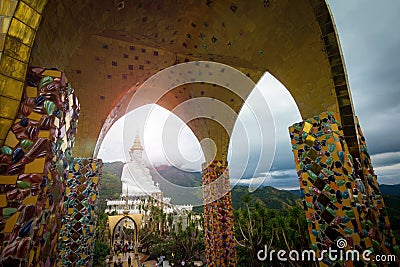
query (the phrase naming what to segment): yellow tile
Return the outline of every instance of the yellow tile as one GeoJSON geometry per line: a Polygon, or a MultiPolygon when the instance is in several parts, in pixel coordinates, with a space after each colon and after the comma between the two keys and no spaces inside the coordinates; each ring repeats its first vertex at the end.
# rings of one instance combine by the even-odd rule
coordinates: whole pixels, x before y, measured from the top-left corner
{"type": "Polygon", "coordinates": [[[28,266],[31,266],[31,264],[34,258],[34,254],[35,254],[33,250],[32,251],[31,249],[29,258],[29,262],[28,266]]]}
{"type": "Polygon", "coordinates": [[[22,41],[25,45],[32,46],[34,40],[35,32],[34,30],[22,22],[18,20],[15,18],[13,18],[10,25],[8,32],[9,35],[18,39],[22,41]]]}
{"type": "Polygon", "coordinates": [[[24,83],[15,79],[0,74],[0,95],[9,97],[17,100],[20,101],[22,95],[24,83]]]}
{"type": "Polygon", "coordinates": [[[0,175],[0,184],[15,184],[17,180],[18,176],[16,175],[10,176],[0,175]]]}
{"type": "Polygon", "coordinates": [[[54,77],[59,78],[61,77],[62,73],[61,71],[53,70],[46,70],[41,74],[44,76],[50,76],[54,77]]]}
{"type": "Polygon", "coordinates": [[[49,0],[22,0],[26,3],[40,13],[42,13],[43,10],[45,6],[48,1],[49,0]]]}
{"type": "Polygon", "coordinates": [[[359,244],[360,242],[360,236],[357,234],[354,233],[350,236],[352,236],[354,244],[359,244]]]}
{"type": "Polygon", "coordinates": [[[23,62],[28,63],[28,62],[30,55],[30,47],[22,43],[15,39],[8,36],[5,40],[4,47],[4,55],[8,55],[19,60],[23,62]]]}
{"type": "Polygon", "coordinates": [[[336,213],[337,216],[342,217],[345,215],[345,211],[341,210],[337,210],[336,213]]]}
{"type": "Polygon", "coordinates": [[[0,208],[8,206],[7,205],[7,201],[6,194],[0,194],[0,208]]]}
{"type": "MultiPolygon", "coordinates": [[[[0,33],[0,51],[3,51],[4,49],[4,45],[6,37],[7,36],[6,33],[0,33]]],[[[1,54],[0,57],[1,59],[1,54]]]]}
{"type": "Polygon", "coordinates": [[[14,16],[23,22],[36,30],[38,28],[40,20],[41,15],[35,10],[21,1],[20,2],[15,12],[14,16]]]}
{"type": "Polygon", "coordinates": [[[98,182],[98,177],[96,176],[92,178],[93,182],[97,184],[98,182]]]}
{"type": "Polygon", "coordinates": [[[94,202],[96,199],[96,195],[94,194],[93,193],[92,197],[91,197],[94,202]]]}
{"type": "Polygon", "coordinates": [[[0,14],[2,14],[2,16],[11,16],[13,15],[18,2],[19,1],[3,0],[0,5],[0,14]]]}
{"type": "Polygon", "coordinates": [[[49,138],[50,136],[50,131],[40,131],[38,135],[38,138],[49,138]]]}
{"type": "Polygon", "coordinates": [[[6,223],[5,227],[3,231],[6,233],[10,233],[13,229],[17,221],[20,214],[20,212],[17,212],[11,216],[6,222],[6,223]]]}
{"type": "Polygon", "coordinates": [[[97,165],[95,163],[91,163],[91,166],[92,170],[96,170],[97,169],[97,165]]]}
{"type": "Polygon", "coordinates": [[[310,146],[312,146],[314,144],[315,138],[313,136],[309,135],[306,137],[306,143],[310,146]]]}
{"type": "Polygon", "coordinates": [[[22,203],[24,205],[34,205],[38,202],[37,201],[38,196],[37,195],[35,196],[30,196],[24,199],[22,203]]]}
{"type": "Polygon", "coordinates": [[[343,206],[345,206],[350,207],[351,205],[351,200],[349,199],[343,199],[343,206]]]}
{"type": "Polygon", "coordinates": [[[41,248],[41,244],[40,243],[36,251],[35,260],[37,261],[40,255],[41,248]]]}
{"type": "Polygon", "coordinates": [[[16,116],[17,115],[20,104],[20,101],[12,99],[6,97],[0,96],[1,109],[0,110],[0,117],[6,118],[10,119],[14,121],[16,116]]]}
{"type": "Polygon", "coordinates": [[[303,131],[307,133],[309,133],[311,129],[313,126],[311,123],[305,122],[304,121],[303,131]]]}
{"type": "Polygon", "coordinates": [[[45,158],[38,158],[33,161],[32,162],[25,165],[25,173],[43,173],[44,169],[45,162],[45,158]]]}
{"type": "Polygon", "coordinates": [[[335,146],[337,151],[343,151],[342,148],[341,143],[339,142],[335,142],[335,146]]]}
{"type": "Polygon", "coordinates": [[[72,208],[68,208],[68,214],[71,215],[74,211],[74,209],[72,208]]]}
{"type": "Polygon", "coordinates": [[[30,112],[32,113],[28,116],[28,119],[38,121],[40,121],[42,117],[42,114],[34,112],[30,112]]]}
{"type": "Polygon", "coordinates": [[[19,141],[16,137],[14,133],[11,131],[9,131],[8,136],[7,134],[6,140],[4,144],[7,146],[14,148],[15,147],[18,145],[19,141]]]}
{"type": "Polygon", "coordinates": [[[4,74],[13,78],[17,79],[22,82],[25,80],[25,76],[27,67],[27,64],[20,61],[9,56],[5,54],[3,54],[0,63],[0,73],[4,74]]]}
{"type": "Polygon", "coordinates": [[[37,97],[37,88],[35,87],[28,86],[25,88],[27,96],[30,97],[34,98],[37,97]]]}
{"type": "Polygon", "coordinates": [[[7,32],[9,28],[10,23],[11,23],[12,18],[11,16],[9,17],[0,17],[0,32],[3,33],[7,33],[7,32]]]}
{"type": "Polygon", "coordinates": [[[366,248],[368,248],[372,247],[372,243],[370,238],[368,236],[367,239],[366,237],[364,241],[365,241],[366,248]]]}
{"type": "Polygon", "coordinates": [[[6,118],[0,118],[0,138],[2,141],[0,144],[1,146],[4,143],[10,128],[11,128],[12,125],[14,120],[4,119],[6,118]]]}

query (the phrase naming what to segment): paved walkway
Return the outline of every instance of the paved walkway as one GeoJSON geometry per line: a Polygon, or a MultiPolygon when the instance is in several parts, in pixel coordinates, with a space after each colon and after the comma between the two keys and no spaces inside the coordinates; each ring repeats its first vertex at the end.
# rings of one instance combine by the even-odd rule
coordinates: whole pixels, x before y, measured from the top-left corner
{"type": "MultiPolygon", "coordinates": [[[[122,255],[121,259],[123,263],[123,267],[139,267],[137,263],[134,259],[134,254],[133,252],[129,252],[129,253],[122,254],[122,255]],[[130,256],[132,260],[131,266],[128,266],[128,257],[130,256]]],[[[113,267],[114,262],[117,262],[117,264],[119,260],[118,255],[114,255],[113,258],[112,264],[109,266],[113,267]]],[[[140,259],[140,254],[139,257],[140,259]]]]}
{"type": "MultiPolygon", "coordinates": [[[[134,253],[130,252],[131,253],[127,253],[124,255],[122,255],[121,259],[123,263],[123,267],[139,267],[137,263],[134,259],[134,253]],[[130,254],[132,261],[132,262],[131,266],[128,266],[128,258],[130,254]]],[[[143,266],[148,267],[156,267],[156,261],[154,260],[150,261],[146,261],[143,264],[143,266]]],[[[141,263],[144,259],[145,260],[149,257],[147,255],[141,254],[139,252],[139,259],[141,259],[141,263]]],[[[110,266],[111,267],[113,267],[114,262],[118,262],[119,260],[118,256],[114,254],[113,261],[110,266]]],[[[168,261],[164,261],[163,266],[164,267],[170,267],[170,265],[168,261]]]]}

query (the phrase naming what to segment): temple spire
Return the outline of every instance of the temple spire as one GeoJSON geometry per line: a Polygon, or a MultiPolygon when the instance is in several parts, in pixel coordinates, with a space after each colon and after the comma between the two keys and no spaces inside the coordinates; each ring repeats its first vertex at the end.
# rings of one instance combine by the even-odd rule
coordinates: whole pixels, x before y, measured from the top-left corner
{"type": "Polygon", "coordinates": [[[132,146],[129,151],[130,157],[131,157],[131,161],[133,161],[133,155],[135,154],[139,156],[140,158],[142,155],[142,151],[144,150],[141,144],[140,135],[139,136],[139,131],[137,130],[133,145],[132,146]]]}
{"type": "Polygon", "coordinates": [[[132,150],[143,150],[143,148],[141,144],[140,136],[138,130],[135,137],[134,143],[131,149],[132,150]]]}

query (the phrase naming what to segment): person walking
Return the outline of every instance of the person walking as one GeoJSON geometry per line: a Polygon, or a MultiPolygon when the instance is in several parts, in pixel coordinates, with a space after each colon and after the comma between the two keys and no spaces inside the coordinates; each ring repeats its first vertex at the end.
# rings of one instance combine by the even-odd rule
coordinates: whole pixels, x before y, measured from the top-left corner
{"type": "Polygon", "coordinates": [[[130,254],[128,257],[128,267],[131,267],[132,260],[130,254]]]}

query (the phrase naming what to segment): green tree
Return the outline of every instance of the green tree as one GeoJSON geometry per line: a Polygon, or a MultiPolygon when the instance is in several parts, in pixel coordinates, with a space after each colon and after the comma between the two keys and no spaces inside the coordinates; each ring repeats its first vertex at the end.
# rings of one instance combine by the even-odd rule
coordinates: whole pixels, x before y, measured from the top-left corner
{"type": "Polygon", "coordinates": [[[110,253],[110,247],[108,243],[103,242],[96,240],[94,245],[94,249],[93,266],[100,266],[98,267],[106,266],[105,263],[106,258],[110,253]]]}

